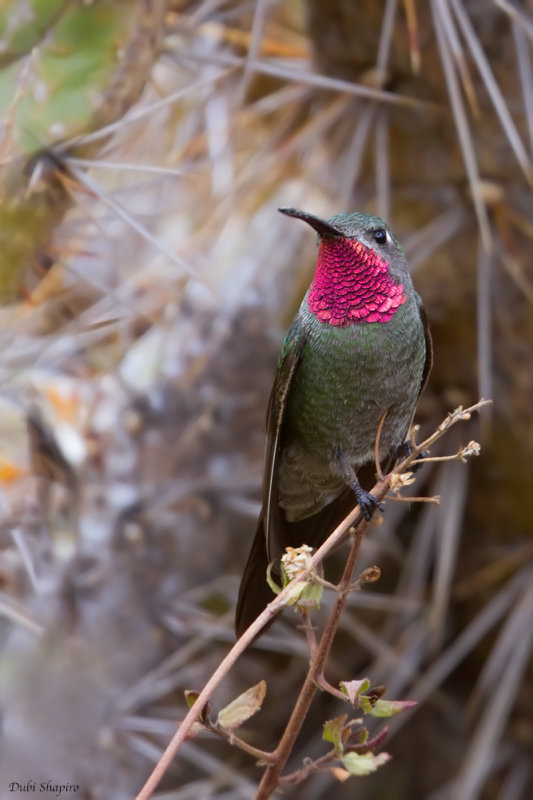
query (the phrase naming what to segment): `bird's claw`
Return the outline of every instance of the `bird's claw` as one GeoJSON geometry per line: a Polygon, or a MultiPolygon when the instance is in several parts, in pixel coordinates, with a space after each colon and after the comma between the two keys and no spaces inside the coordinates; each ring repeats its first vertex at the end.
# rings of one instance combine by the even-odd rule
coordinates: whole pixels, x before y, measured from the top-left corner
{"type": "Polygon", "coordinates": [[[383,503],[378,500],[375,496],[365,490],[361,490],[360,494],[358,494],[357,498],[359,506],[365,520],[369,521],[371,518],[376,508],[383,512],[385,509],[383,503]]]}
{"type": "Polygon", "coordinates": [[[355,471],[353,467],[340,448],[336,447],[334,451],[337,462],[341,475],[346,482],[352,489],[354,493],[361,512],[365,520],[369,521],[377,507],[384,512],[384,506],[375,496],[361,487],[355,471]]]}
{"type": "MultiPolygon", "coordinates": [[[[397,461],[402,461],[407,458],[412,454],[413,450],[411,442],[407,440],[398,446],[396,453],[396,457],[397,461]]],[[[421,463],[417,463],[418,459],[423,459],[429,457],[429,452],[423,449],[416,457],[411,465],[410,470],[411,472],[415,473],[423,466],[421,463]]]]}
{"type": "Polygon", "coordinates": [[[402,461],[409,457],[412,453],[413,448],[411,443],[408,439],[397,446],[395,456],[397,461],[402,461]]]}
{"type": "Polygon", "coordinates": [[[416,473],[423,465],[423,463],[419,463],[418,459],[424,459],[429,457],[430,453],[426,450],[422,450],[417,456],[411,466],[411,472],[416,473]]]}

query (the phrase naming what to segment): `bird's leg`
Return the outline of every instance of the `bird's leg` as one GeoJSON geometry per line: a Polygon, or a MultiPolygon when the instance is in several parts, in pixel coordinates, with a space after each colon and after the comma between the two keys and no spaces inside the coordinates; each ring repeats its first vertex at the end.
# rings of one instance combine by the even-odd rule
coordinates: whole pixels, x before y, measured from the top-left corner
{"type": "Polygon", "coordinates": [[[335,458],[341,476],[345,482],[353,491],[362,514],[367,521],[370,520],[375,509],[378,508],[382,511],[385,510],[383,504],[379,502],[375,496],[362,488],[358,480],[356,472],[341,449],[337,447],[335,450],[335,458]]]}
{"type": "MultiPolygon", "coordinates": [[[[407,458],[412,454],[413,450],[410,440],[406,440],[397,447],[395,457],[396,461],[402,461],[407,458]]],[[[425,450],[422,450],[415,459],[410,468],[413,473],[417,472],[423,465],[419,463],[416,463],[417,459],[429,457],[429,452],[425,450]]]]}

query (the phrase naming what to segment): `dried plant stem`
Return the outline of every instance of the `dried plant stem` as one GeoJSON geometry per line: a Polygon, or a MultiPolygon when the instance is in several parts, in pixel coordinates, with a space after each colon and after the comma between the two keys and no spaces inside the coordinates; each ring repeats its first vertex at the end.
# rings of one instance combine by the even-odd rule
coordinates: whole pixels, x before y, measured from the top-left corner
{"type": "Polygon", "coordinates": [[[426,503],[438,505],[440,504],[440,496],[436,495],[431,497],[419,496],[408,496],[410,497],[396,496],[392,495],[387,498],[387,500],[395,501],[397,502],[412,503],[416,502],[421,503],[426,503]]]}
{"type": "Polygon", "coordinates": [[[275,752],[270,752],[262,750],[251,745],[239,737],[232,731],[227,730],[217,724],[211,724],[208,729],[229,743],[230,745],[235,746],[255,758],[258,764],[268,764],[273,763],[275,756],[275,752]]]}
{"type": "MultiPolygon", "coordinates": [[[[364,535],[369,523],[362,518],[354,530],[352,546],[340,581],[337,587],[337,597],[321,638],[313,655],[305,681],[281,740],[273,753],[274,759],[265,771],[257,792],[255,800],[267,800],[279,784],[280,776],[303,724],[323,673],[343,609],[352,587],[351,580],[364,535]]],[[[382,481],[372,492],[381,501],[388,490],[388,481],[382,481]]]]}
{"type": "Polygon", "coordinates": [[[377,478],[382,481],[383,478],[383,474],[380,463],[379,452],[379,444],[383,425],[387,416],[389,409],[386,409],[381,418],[379,423],[375,441],[374,452],[374,462],[376,467],[377,473],[377,478]]]}
{"type": "Polygon", "coordinates": [[[280,787],[285,786],[296,785],[300,783],[304,780],[311,774],[316,771],[325,767],[335,761],[338,757],[334,749],[332,749],[322,756],[314,760],[306,762],[304,766],[294,772],[279,778],[278,784],[280,787]]]}
{"type": "MultiPolygon", "coordinates": [[[[327,554],[340,543],[357,520],[353,535],[353,542],[342,577],[336,588],[337,598],[318,645],[312,640],[310,668],[284,733],[276,749],[271,753],[258,752],[262,760],[269,763],[258,789],[256,800],[266,800],[280,784],[280,776],[306,716],[317,688],[326,685],[323,672],[347,597],[353,587],[352,576],[368,521],[360,518],[359,506],[356,506],[338,526],[312,556],[307,567],[278,594],[243,634],[225,657],[207,682],[178,728],[171,741],[135,800],[149,800],[183,742],[190,736],[193,725],[197,721],[215,689],[221,682],[234,664],[263,628],[287,605],[296,584],[312,576],[327,554]]],[[[395,467],[393,471],[377,482],[371,492],[378,501],[382,501],[389,490],[392,477],[406,471],[421,452],[445,434],[447,430],[459,421],[469,419],[472,413],[491,401],[481,400],[466,410],[460,407],[448,415],[431,436],[418,445],[411,435],[412,453],[395,467]]]]}
{"type": "MultiPolygon", "coordinates": [[[[339,544],[359,515],[359,507],[356,506],[314,554],[310,560],[308,568],[286,586],[256,619],[233,646],[204,686],[197,699],[181,723],[169,744],[135,800],[148,800],[152,795],[183,742],[190,736],[191,730],[214,691],[228,673],[232,666],[260,632],[285,606],[296,583],[311,575],[327,554],[339,544]]],[[[381,500],[388,490],[389,483],[387,479],[377,484],[372,493],[381,500]]],[[[368,523],[364,522],[361,533],[361,537],[368,523]]]]}
{"type": "MultiPolygon", "coordinates": [[[[293,785],[297,785],[307,778],[310,774],[326,767],[339,758],[334,748],[315,760],[307,760],[301,768],[279,778],[278,785],[280,787],[293,785]]],[[[372,750],[374,746],[381,744],[388,732],[388,728],[384,727],[376,736],[369,739],[361,746],[368,750],[372,750]]],[[[343,695],[343,700],[346,701],[346,695],[343,695]]],[[[352,750],[356,751],[355,746],[352,750]]]]}

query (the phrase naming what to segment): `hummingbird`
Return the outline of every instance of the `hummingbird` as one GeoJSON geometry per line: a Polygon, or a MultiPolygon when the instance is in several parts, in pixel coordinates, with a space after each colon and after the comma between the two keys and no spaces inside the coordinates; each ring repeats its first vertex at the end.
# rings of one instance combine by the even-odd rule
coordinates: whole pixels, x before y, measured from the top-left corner
{"type": "Polygon", "coordinates": [[[314,279],[283,342],[267,410],[267,438],[263,484],[263,503],[254,540],[242,577],[236,611],[236,632],[239,637],[274,596],[265,578],[269,563],[279,575],[280,559],[286,547],[319,546],[356,504],[367,521],[381,504],[368,490],[374,484],[376,437],[381,423],[378,457],[382,466],[388,466],[409,452],[408,436],[418,399],[432,366],[432,348],[426,314],[412,283],[403,249],[388,224],[378,217],[362,213],[338,214],[326,220],[295,208],[280,208],[279,212],[307,223],[318,235],[318,254],[314,279]]]}

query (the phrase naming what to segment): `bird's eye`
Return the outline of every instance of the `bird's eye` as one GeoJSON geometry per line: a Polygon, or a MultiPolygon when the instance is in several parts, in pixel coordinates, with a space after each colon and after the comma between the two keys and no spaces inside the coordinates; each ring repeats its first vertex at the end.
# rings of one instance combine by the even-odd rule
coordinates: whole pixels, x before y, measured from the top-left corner
{"type": "Polygon", "coordinates": [[[386,243],[388,238],[386,229],[380,228],[373,231],[372,235],[375,241],[378,245],[382,245],[386,243]]]}

